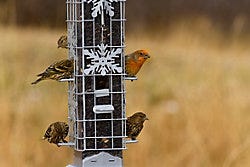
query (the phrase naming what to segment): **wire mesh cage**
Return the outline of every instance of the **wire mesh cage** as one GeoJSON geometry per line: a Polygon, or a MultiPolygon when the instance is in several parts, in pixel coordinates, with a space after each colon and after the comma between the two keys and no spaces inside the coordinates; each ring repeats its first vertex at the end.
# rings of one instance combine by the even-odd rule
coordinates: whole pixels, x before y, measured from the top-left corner
{"type": "Polygon", "coordinates": [[[67,0],[67,20],[68,38],[69,58],[74,59],[75,64],[74,71],[74,77],[69,85],[69,124],[71,129],[69,134],[70,138],[69,145],[72,145],[76,151],[85,151],[84,156],[93,155],[101,151],[106,151],[113,155],[121,157],[121,150],[126,148],[125,142],[126,132],[125,97],[124,77],[125,77],[124,63],[125,11],[125,0],[67,0]]]}

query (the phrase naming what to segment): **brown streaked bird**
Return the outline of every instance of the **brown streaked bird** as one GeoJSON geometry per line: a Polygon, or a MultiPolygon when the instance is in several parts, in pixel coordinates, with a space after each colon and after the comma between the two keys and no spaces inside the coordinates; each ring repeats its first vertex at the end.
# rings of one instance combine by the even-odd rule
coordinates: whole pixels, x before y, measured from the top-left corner
{"type": "Polygon", "coordinates": [[[150,57],[147,51],[145,50],[138,50],[134,52],[125,56],[125,69],[127,76],[131,77],[135,77],[137,73],[138,73],[145,61],[149,58],[150,58],[150,57]]]}
{"type": "Polygon", "coordinates": [[[58,48],[62,47],[60,48],[66,48],[67,49],[68,48],[68,44],[67,35],[62,35],[57,42],[58,46],[58,48]]]}
{"type": "Polygon", "coordinates": [[[148,120],[147,115],[142,112],[137,112],[131,116],[127,118],[126,125],[126,133],[127,133],[126,135],[133,140],[136,140],[136,138],[140,133],[143,128],[143,124],[145,120],[148,120]]]}
{"type": "Polygon", "coordinates": [[[69,128],[68,124],[64,122],[55,122],[50,125],[49,126],[45,133],[43,137],[43,140],[46,140],[47,139],[49,143],[53,143],[57,145],[59,143],[64,142],[62,143],[67,143],[67,141],[65,139],[68,134],[69,128]]]}
{"type": "Polygon", "coordinates": [[[37,77],[39,77],[36,81],[32,82],[32,84],[36,84],[41,81],[44,80],[50,79],[60,81],[58,80],[71,78],[74,70],[74,60],[72,59],[65,59],[60,61],[59,61],[52,64],[42,73],[38,74],[37,77]]]}

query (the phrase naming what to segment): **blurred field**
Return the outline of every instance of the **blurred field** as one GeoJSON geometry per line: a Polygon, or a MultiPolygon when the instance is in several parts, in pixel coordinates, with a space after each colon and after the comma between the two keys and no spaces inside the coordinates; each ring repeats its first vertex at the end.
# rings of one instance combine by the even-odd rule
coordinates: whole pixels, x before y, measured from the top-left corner
{"type": "MultiPolygon", "coordinates": [[[[216,30],[206,20],[192,24],[178,23],[168,30],[168,32],[133,33],[127,34],[126,43],[128,52],[141,48],[149,49],[152,57],[144,66],[138,76],[138,81],[127,82],[127,114],[130,115],[136,111],[142,111],[146,112],[150,120],[145,123],[145,127],[139,138],[139,143],[128,145],[128,150],[124,151],[124,164],[128,167],[150,167],[155,166],[164,167],[244,167],[250,166],[250,137],[249,133],[250,125],[250,38],[246,35],[235,32],[227,36],[216,30]]],[[[1,130],[0,149],[0,166],[16,166],[35,167],[49,166],[54,167],[65,166],[71,162],[72,151],[65,147],[57,147],[41,140],[43,134],[49,123],[59,120],[66,121],[67,115],[67,84],[50,81],[46,81],[34,86],[29,84],[36,79],[35,75],[56,60],[67,57],[67,50],[56,49],[56,42],[62,31],[39,29],[23,29],[0,27],[1,40],[0,45],[0,99],[1,109],[0,126],[1,130]]]]}

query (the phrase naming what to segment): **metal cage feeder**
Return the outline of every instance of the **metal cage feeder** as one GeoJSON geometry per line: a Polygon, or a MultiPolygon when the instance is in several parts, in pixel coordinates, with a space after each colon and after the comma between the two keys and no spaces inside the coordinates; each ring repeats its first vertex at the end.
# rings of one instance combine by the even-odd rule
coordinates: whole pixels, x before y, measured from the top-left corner
{"type": "Polygon", "coordinates": [[[69,58],[74,60],[74,74],[72,79],[64,80],[69,82],[68,97],[69,111],[68,109],[70,131],[69,134],[69,142],[60,144],[72,147],[75,151],[74,159],[74,164],[68,166],[89,166],[93,167],[102,166],[107,166],[122,167],[122,150],[126,149],[126,143],[131,143],[137,141],[126,141],[126,125],[125,90],[125,79],[135,80],[137,78],[126,78],[124,61],[125,33],[125,0],[66,0],[67,12],[67,21],[69,58]]]}

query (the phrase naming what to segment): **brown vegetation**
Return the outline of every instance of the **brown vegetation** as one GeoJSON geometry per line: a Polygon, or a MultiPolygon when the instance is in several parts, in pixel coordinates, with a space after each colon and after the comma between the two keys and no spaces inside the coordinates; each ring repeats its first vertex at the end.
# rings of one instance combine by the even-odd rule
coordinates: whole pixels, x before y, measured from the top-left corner
{"type": "MultiPolygon", "coordinates": [[[[250,11],[249,13],[250,3],[248,0],[210,0],[206,1],[200,0],[159,0],[155,1],[151,0],[135,0],[137,1],[128,0],[126,3],[126,8],[127,26],[129,29],[133,29],[138,26],[143,26],[148,29],[159,27],[164,28],[168,25],[170,25],[177,20],[181,20],[189,18],[201,17],[206,17],[212,21],[213,25],[223,30],[230,31],[234,26],[236,20],[240,21],[244,23],[244,30],[249,32],[249,21],[250,11]]],[[[23,26],[31,26],[29,25],[56,27],[65,28],[66,10],[66,1],[56,0],[24,0],[20,1],[16,0],[0,0],[0,23],[5,24],[9,24],[23,26]]]]}
{"type": "MultiPolygon", "coordinates": [[[[124,151],[124,158],[125,166],[132,167],[142,166],[147,167],[153,166],[190,167],[227,167],[231,166],[246,167],[250,165],[250,138],[249,134],[250,124],[249,105],[250,79],[250,51],[249,44],[250,38],[234,33],[226,37],[221,35],[220,31],[215,30],[208,20],[202,20],[188,24],[184,22],[177,23],[166,32],[136,33],[126,35],[126,52],[130,53],[137,49],[148,49],[151,54],[151,58],[144,66],[138,75],[138,80],[133,82],[127,81],[127,116],[137,111],[142,111],[146,113],[149,119],[139,137],[139,143],[128,145],[128,150],[124,151]]],[[[67,51],[63,49],[57,49],[57,39],[63,32],[40,29],[17,29],[1,27],[0,32],[1,39],[0,46],[0,99],[1,109],[0,126],[1,130],[0,149],[0,166],[42,166],[65,166],[71,162],[72,150],[64,146],[59,148],[42,140],[43,135],[47,127],[51,122],[60,121],[67,121],[67,84],[54,81],[47,81],[35,86],[30,84],[36,77],[35,75],[53,62],[67,57],[67,51]]]]}

